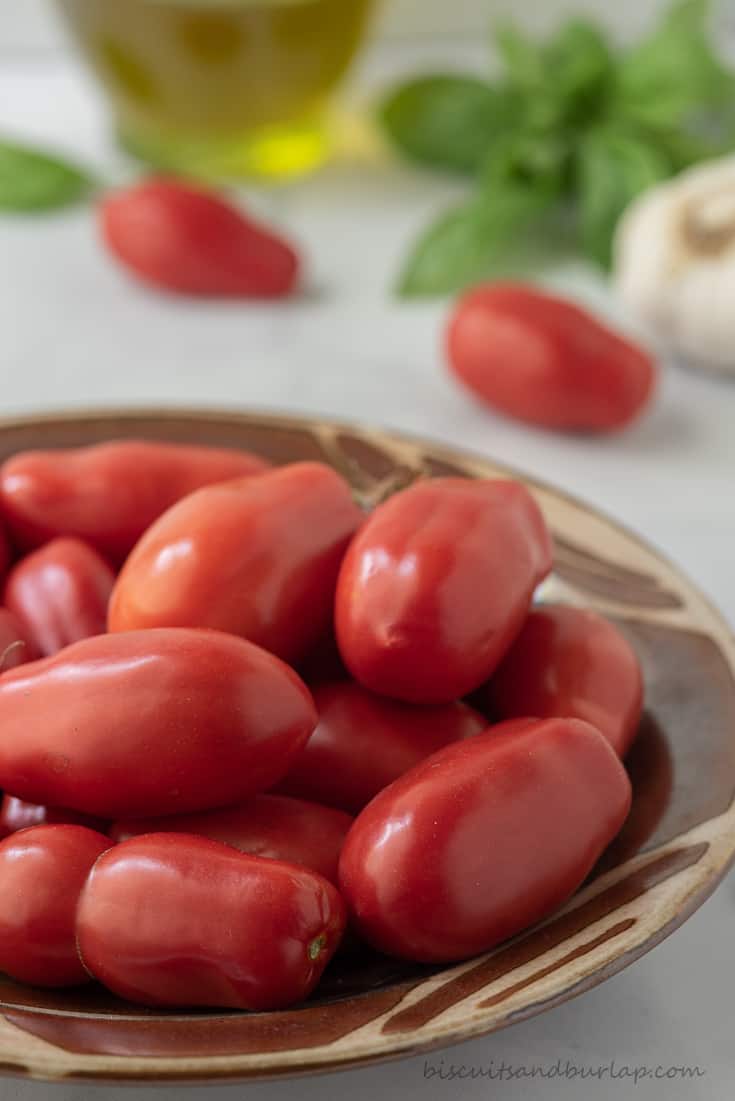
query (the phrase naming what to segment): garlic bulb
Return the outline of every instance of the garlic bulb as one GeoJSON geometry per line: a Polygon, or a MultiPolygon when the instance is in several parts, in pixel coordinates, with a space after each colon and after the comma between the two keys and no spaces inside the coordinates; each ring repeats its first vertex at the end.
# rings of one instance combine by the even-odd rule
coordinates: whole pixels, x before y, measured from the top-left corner
{"type": "Polygon", "coordinates": [[[735,157],[728,157],[691,168],[672,180],[652,188],[631,204],[618,225],[614,250],[614,279],[618,292],[634,315],[649,326],[663,348],[692,363],[735,374],[735,157]]]}

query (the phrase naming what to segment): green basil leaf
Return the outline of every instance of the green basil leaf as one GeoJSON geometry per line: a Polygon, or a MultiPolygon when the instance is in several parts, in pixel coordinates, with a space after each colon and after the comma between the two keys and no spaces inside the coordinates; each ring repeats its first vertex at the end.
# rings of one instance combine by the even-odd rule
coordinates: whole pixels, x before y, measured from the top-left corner
{"type": "Polygon", "coordinates": [[[516,189],[490,194],[486,192],[441,216],[419,240],[403,272],[397,292],[404,297],[440,295],[454,292],[480,278],[502,270],[520,234],[528,230],[548,206],[549,199],[545,194],[516,189]]]}
{"type": "Polygon", "coordinates": [[[43,211],[72,204],[82,198],[92,187],[92,179],[84,170],[62,158],[13,142],[0,140],[0,210],[23,212],[43,211]]]}
{"type": "Polygon", "coordinates": [[[709,0],[679,0],[669,11],[658,28],[622,58],[618,67],[614,111],[649,126],[675,130],[688,124],[709,109],[732,106],[735,95],[735,79],[715,55],[709,36],[709,0]]]}
{"type": "Polygon", "coordinates": [[[544,135],[532,130],[526,132],[522,130],[497,140],[488,152],[483,162],[480,180],[485,190],[492,192],[498,188],[509,189],[513,187],[544,194],[550,199],[563,194],[567,187],[570,157],[570,143],[565,134],[553,132],[544,135]]]}
{"type": "Polygon", "coordinates": [[[576,160],[580,231],[582,246],[589,257],[606,268],[610,265],[615,227],[621,215],[631,200],[646,189],[671,175],[672,165],[665,152],[658,148],[645,137],[613,129],[601,128],[586,135],[579,145],[576,160]]]}
{"type": "Polygon", "coordinates": [[[509,127],[517,116],[513,99],[480,79],[448,75],[438,75],[411,81],[392,92],[383,103],[379,113],[383,125],[392,140],[404,154],[419,162],[433,167],[471,174],[478,168],[493,137],[509,127]]]}
{"type": "Polygon", "coordinates": [[[606,38],[598,27],[582,19],[572,19],[562,26],[549,43],[544,53],[548,86],[554,88],[554,95],[561,101],[565,122],[569,125],[581,126],[595,119],[603,108],[612,86],[614,71],[614,58],[606,38]]]}
{"type": "Polygon", "coordinates": [[[677,0],[655,30],[634,48],[615,54],[597,25],[581,19],[568,20],[546,42],[536,42],[512,24],[501,25],[494,36],[507,73],[498,88],[468,77],[469,92],[461,77],[426,78],[395,94],[383,114],[387,129],[402,148],[425,163],[474,173],[478,182],[470,201],[443,216],[420,240],[405,270],[400,289],[403,294],[437,294],[453,290],[493,270],[506,270],[511,258],[532,239],[546,238],[549,216],[568,211],[587,254],[603,265],[609,264],[614,230],[620,214],[637,194],[689,165],[735,148],[735,77],[717,57],[709,36],[709,0],[677,0]]]}
{"type": "Polygon", "coordinates": [[[508,83],[524,96],[523,122],[541,131],[568,126],[582,127],[597,117],[612,85],[614,59],[604,35],[593,23],[580,19],[570,19],[546,43],[538,44],[529,40],[512,25],[503,24],[496,31],[495,40],[506,66],[508,83]]]}

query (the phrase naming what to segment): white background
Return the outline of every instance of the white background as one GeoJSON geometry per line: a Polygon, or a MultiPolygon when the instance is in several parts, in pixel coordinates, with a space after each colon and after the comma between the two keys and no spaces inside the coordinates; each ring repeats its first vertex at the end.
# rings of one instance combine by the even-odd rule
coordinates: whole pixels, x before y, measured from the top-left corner
{"type": "MultiPolygon", "coordinates": [[[[535,432],[489,415],[453,386],[444,369],[440,338],[447,305],[440,303],[397,305],[387,292],[400,258],[417,227],[460,189],[366,153],[304,182],[250,201],[299,240],[308,259],[310,292],[286,308],[180,303],[130,284],[100,251],[91,210],[83,209],[55,218],[0,220],[0,412],[123,403],[184,403],[310,411],[371,420],[454,442],[519,466],[595,502],[651,539],[693,576],[735,623],[735,493],[735,386],[665,364],[658,401],[649,416],[623,437],[593,440],[535,432]]],[[[195,1089],[186,1098],[300,1101],[413,1097],[431,1100],[502,1098],[514,1101],[592,1101],[633,1097],[688,1101],[731,1099],[735,1064],[732,994],[735,958],[735,880],[731,876],[700,911],[656,951],[595,991],[504,1033],[443,1053],[445,1063],[551,1065],[559,1058],[587,1065],[700,1065],[707,1073],[701,1079],[658,1083],[541,1081],[451,1083],[424,1079],[422,1058],[310,1081],[195,1089]]],[[[0,41],[8,48],[0,62],[0,128],[51,142],[87,157],[113,180],[125,172],[109,144],[104,113],[90,84],[63,54],[9,50],[11,36],[38,44],[44,35],[18,33],[35,4],[6,1],[0,16],[0,41]]],[[[428,61],[480,60],[477,48],[456,45],[444,36],[421,47],[385,44],[365,59],[352,84],[360,99],[394,73],[428,61]]],[[[130,1098],[129,1090],[0,1081],[2,1101],[97,1101],[130,1098]]],[[[618,312],[600,280],[582,267],[555,272],[555,283],[605,311],[618,312]]],[[[179,1101],[180,1086],[141,1093],[151,1101],[179,1101]]],[[[451,10],[475,17],[481,5],[455,3],[451,10]]],[[[645,4],[618,4],[614,8],[642,13],[645,4]]],[[[542,7],[516,2],[518,11],[542,7]]]]}

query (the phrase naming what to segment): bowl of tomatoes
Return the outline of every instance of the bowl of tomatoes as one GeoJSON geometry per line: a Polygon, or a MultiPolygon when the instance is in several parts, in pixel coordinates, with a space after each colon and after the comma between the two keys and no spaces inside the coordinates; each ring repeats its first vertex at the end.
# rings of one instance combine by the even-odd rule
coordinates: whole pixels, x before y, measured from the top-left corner
{"type": "Polygon", "coordinates": [[[3,605],[0,615],[0,989],[2,1058],[9,1071],[41,1077],[147,1081],[239,1079],[338,1069],[440,1046],[498,1029],[582,992],[634,961],[680,924],[714,888],[735,854],[735,643],[719,614],[661,554],[592,507],[489,460],[378,428],[252,413],[137,410],[37,417],[0,424],[3,605]]]}

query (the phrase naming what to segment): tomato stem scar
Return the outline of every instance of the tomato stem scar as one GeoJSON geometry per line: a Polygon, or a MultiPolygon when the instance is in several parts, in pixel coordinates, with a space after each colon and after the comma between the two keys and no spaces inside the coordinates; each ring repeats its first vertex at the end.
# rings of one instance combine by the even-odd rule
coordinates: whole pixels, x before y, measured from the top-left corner
{"type": "Polygon", "coordinates": [[[322,933],[311,941],[307,949],[307,954],[310,961],[315,961],[326,946],[326,935],[322,933]]]}

